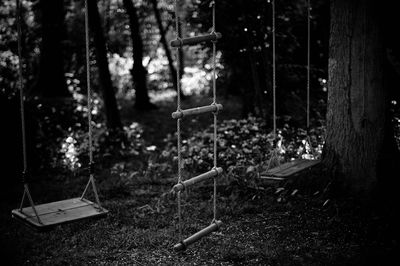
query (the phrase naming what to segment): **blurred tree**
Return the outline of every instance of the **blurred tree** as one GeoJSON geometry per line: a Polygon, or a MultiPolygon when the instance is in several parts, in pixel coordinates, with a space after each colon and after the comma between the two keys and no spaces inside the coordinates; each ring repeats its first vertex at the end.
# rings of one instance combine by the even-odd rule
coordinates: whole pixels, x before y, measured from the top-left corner
{"type": "MultiPolygon", "coordinates": [[[[183,38],[182,20],[183,21],[185,21],[187,11],[188,3],[192,2],[189,0],[177,0],[178,10],[180,16],[179,17],[179,22],[177,26],[178,26],[177,30],[177,34],[179,38],[183,38]]],[[[181,77],[185,74],[185,54],[184,49],[180,49],[178,50],[180,62],[179,63],[179,69],[181,77]]]]}
{"type": "Polygon", "coordinates": [[[117,105],[114,88],[113,89],[108,63],[106,45],[104,34],[100,17],[97,5],[97,0],[88,0],[89,22],[90,27],[94,42],[96,57],[96,64],[99,72],[98,76],[100,80],[99,84],[101,91],[102,96],[104,103],[104,108],[106,117],[107,127],[110,129],[118,129],[122,127],[119,112],[117,105]]]}
{"type": "Polygon", "coordinates": [[[160,40],[164,48],[165,52],[168,62],[169,69],[171,74],[171,77],[175,90],[177,90],[177,75],[176,70],[174,66],[170,48],[169,49],[169,45],[167,42],[166,38],[166,34],[162,21],[161,17],[160,12],[157,5],[158,4],[157,0],[151,0],[153,8],[154,13],[158,27],[160,36],[160,40]]]}
{"type": "Polygon", "coordinates": [[[135,93],[136,91],[135,108],[142,110],[153,109],[157,106],[151,103],[148,95],[147,84],[147,72],[143,65],[143,43],[142,38],[140,34],[140,28],[139,21],[136,8],[131,0],[123,0],[124,7],[129,18],[129,24],[131,32],[133,59],[134,61],[133,66],[131,71],[134,83],[135,93]]]}
{"type": "Polygon", "coordinates": [[[382,7],[379,2],[371,0],[348,1],[344,0],[333,0],[331,4],[331,24],[329,68],[329,81],[327,123],[327,133],[324,154],[324,162],[339,178],[337,183],[340,190],[357,196],[368,197],[372,196],[378,184],[383,180],[387,183],[396,183],[397,185],[385,185],[386,188],[394,188],[382,192],[384,194],[395,194],[398,186],[398,178],[388,178],[399,170],[400,161],[399,152],[394,139],[393,128],[389,114],[391,97],[389,93],[393,86],[387,86],[384,69],[385,49],[383,39],[382,7]]]}
{"type": "Polygon", "coordinates": [[[33,90],[35,94],[41,95],[44,97],[60,97],[71,96],[66,86],[63,57],[63,47],[62,42],[65,38],[64,11],[63,4],[65,3],[61,0],[40,0],[39,3],[41,27],[40,65],[38,78],[33,90]]]}
{"type": "MultiPolygon", "coordinates": [[[[272,90],[271,81],[272,47],[271,43],[272,39],[271,29],[272,13],[270,1],[260,0],[249,1],[243,0],[232,1],[226,0],[217,0],[216,5],[216,30],[222,33],[222,39],[218,42],[217,49],[222,52],[221,62],[224,67],[218,76],[219,90],[225,89],[227,94],[239,95],[243,103],[243,114],[245,117],[249,113],[265,117],[269,120],[272,113],[272,90]]],[[[306,1],[276,0],[276,8],[277,96],[277,112],[281,118],[285,116],[302,123],[305,117],[306,82],[307,14],[306,1]]],[[[313,0],[311,29],[312,33],[311,48],[312,106],[315,107],[319,101],[325,101],[326,95],[322,91],[317,78],[326,78],[327,51],[326,49],[329,31],[329,5],[329,1],[323,0],[313,0]]],[[[192,5],[188,6],[187,19],[198,32],[206,32],[210,30],[212,22],[210,15],[209,1],[193,1],[192,5]]]]}

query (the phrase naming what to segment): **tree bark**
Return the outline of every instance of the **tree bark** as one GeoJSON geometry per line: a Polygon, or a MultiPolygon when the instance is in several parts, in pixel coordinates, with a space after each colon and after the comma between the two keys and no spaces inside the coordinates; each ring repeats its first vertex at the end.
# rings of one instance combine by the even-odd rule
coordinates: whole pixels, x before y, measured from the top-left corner
{"type": "Polygon", "coordinates": [[[94,41],[97,66],[99,73],[99,84],[102,96],[104,103],[105,115],[106,113],[107,128],[112,129],[120,129],[122,126],[121,122],[114,89],[112,85],[111,77],[109,69],[106,46],[106,44],[101,21],[97,5],[97,0],[88,0],[89,24],[94,41]]]}
{"type": "Polygon", "coordinates": [[[337,174],[340,190],[350,194],[368,198],[374,190],[378,181],[379,174],[388,162],[381,160],[388,151],[384,140],[393,137],[390,133],[387,115],[389,106],[387,94],[383,80],[383,69],[384,49],[382,40],[381,21],[379,14],[379,9],[376,1],[368,0],[349,1],[345,0],[333,0],[331,4],[331,29],[329,53],[329,82],[327,120],[327,133],[324,151],[324,163],[337,174]]]}
{"type": "Polygon", "coordinates": [[[41,20],[41,34],[42,36],[40,52],[40,66],[38,79],[34,89],[35,93],[48,98],[53,98],[66,97],[70,96],[65,79],[62,43],[65,33],[63,1],[59,0],[40,0],[41,20]]]}
{"type": "Polygon", "coordinates": [[[122,0],[126,11],[129,18],[129,24],[131,33],[133,56],[134,63],[131,71],[134,83],[135,93],[136,97],[135,102],[135,108],[141,110],[153,109],[156,106],[151,103],[148,95],[147,84],[147,72],[142,63],[143,59],[143,43],[142,38],[140,34],[140,29],[139,20],[136,8],[132,2],[132,0],[122,0]]]}

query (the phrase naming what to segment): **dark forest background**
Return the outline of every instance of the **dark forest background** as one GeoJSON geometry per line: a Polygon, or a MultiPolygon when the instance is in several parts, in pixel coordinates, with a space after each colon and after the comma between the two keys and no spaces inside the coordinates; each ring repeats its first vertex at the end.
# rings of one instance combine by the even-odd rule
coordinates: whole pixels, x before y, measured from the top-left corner
{"type": "MultiPolygon", "coordinates": [[[[265,0],[218,0],[216,7],[216,30],[223,35],[217,44],[217,97],[224,107],[218,118],[218,165],[224,169],[218,189],[220,215],[227,224],[226,230],[211,237],[211,241],[181,257],[171,253],[176,220],[175,199],[168,193],[176,180],[177,167],[176,122],[170,115],[176,110],[176,94],[178,82],[182,85],[182,105],[184,109],[210,104],[212,100],[212,46],[208,43],[185,47],[180,52],[181,80],[177,81],[176,50],[170,47],[170,41],[176,39],[173,0],[88,0],[90,43],[90,70],[93,93],[93,118],[94,170],[101,197],[110,213],[104,220],[57,228],[57,234],[32,235],[16,226],[8,212],[19,204],[21,192],[22,151],[18,67],[22,63],[27,138],[28,176],[36,203],[60,200],[80,193],[88,174],[88,121],[85,46],[85,8],[83,0],[25,0],[21,2],[22,58],[18,57],[17,13],[16,0],[3,0],[0,5],[0,159],[1,169],[0,238],[1,250],[11,255],[10,262],[56,264],[92,264],[123,262],[130,264],[177,264],[198,261],[208,264],[215,259],[220,262],[283,265],[366,265],[370,262],[380,262],[383,257],[389,261],[398,245],[398,215],[397,198],[400,137],[399,81],[400,73],[400,46],[395,29],[398,24],[395,7],[368,0],[312,0],[311,17],[310,66],[310,128],[306,127],[307,71],[307,1],[276,0],[277,142],[273,139],[272,58],[272,2],[265,0]],[[269,163],[276,148],[277,154],[275,165],[297,159],[322,159],[323,163],[297,178],[281,182],[261,183],[259,177],[269,163]]],[[[182,127],[183,174],[186,178],[209,170],[213,163],[211,116],[187,118],[182,127]]],[[[180,18],[179,33],[187,37],[209,33],[212,27],[211,1],[179,0],[180,18]]],[[[187,231],[197,231],[211,214],[209,194],[210,183],[184,195],[187,231]]]]}

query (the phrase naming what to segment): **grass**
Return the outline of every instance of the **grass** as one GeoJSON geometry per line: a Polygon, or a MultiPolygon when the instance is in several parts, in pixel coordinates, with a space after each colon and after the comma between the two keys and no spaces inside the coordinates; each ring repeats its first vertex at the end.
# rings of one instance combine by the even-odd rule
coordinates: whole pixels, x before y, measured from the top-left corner
{"type": "MultiPolygon", "coordinates": [[[[68,224],[46,233],[36,233],[11,219],[10,211],[18,205],[21,189],[18,185],[6,189],[2,188],[0,207],[0,248],[3,265],[366,265],[376,261],[383,262],[394,245],[390,236],[391,230],[387,222],[378,216],[366,214],[352,202],[328,200],[319,194],[307,193],[302,188],[278,183],[260,184],[257,188],[244,186],[234,182],[226,182],[230,177],[224,176],[218,191],[218,207],[219,219],[225,222],[221,230],[201,240],[182,253],[176,253],[171,249],[177,240],[177,218],[175,197],[168,193],[174,183],[175,171],[149,167],[149,160],[157,162],[158,156],[140,156],[133,157],[103,158],[102,167],[98,169],[97,181],[104,207],[111,213],[103,219],[68,224]]],[[[135,121],[143,125],[145,142],[162,148],[164,136],[174,133],[176,123],[169,117],[175,105],[171,102],[162,104],[158,110],[142,113],[124,107],[123,116],[125,121],[135,121]]],[[[183,220],[185,237],[208,225],[212,217],[211,183],[205,183],[183,194],[183,220]]],[[[67,171],[62,172],[49,170],[39,182],[31,186],[37,202],[45,202],[80,194],[87,177],[78,175],[74,176],[67,171]]],[[[203,128],[208,122],[204,116],[187,122],[184,134],[189,134],[196,129],[203,128]]],[[[225,106],[223,119],[237,118],[240,110],[234,100],[225,106]]],[[[205,102],[194,98],[185,103],[197,106],[205,102]]],[[[312,175],[322,174],[317,170],[312,175]]]]}

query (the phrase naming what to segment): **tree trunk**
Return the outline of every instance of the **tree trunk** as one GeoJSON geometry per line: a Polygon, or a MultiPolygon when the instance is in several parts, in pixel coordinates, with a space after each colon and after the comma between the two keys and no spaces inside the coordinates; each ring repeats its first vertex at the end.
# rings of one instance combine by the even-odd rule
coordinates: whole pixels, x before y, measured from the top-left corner
{"type": "Polygon", "coordinates": [[[171,55],[171,51],[165,37],[166,33],[163,26],[159,10],[157,6],[157,0],[151,0],[156,20],[159,30],[160,36],[160,40],[164,48],[165,52],[167,58],[172,80],[175,90],[177,89],[177,75],[176,70],[173,64],[173,60],[171,55]]]}
{"type": "Polygon", "coordinates": [[[324,154],[324,162],[339,178],[338,183],[341,190],[353,195],[369,197],[375,188],[382,171],[389,162],[382,160],[383,156],[389,158],[384,140],[394,138],[390,133],[387,112],[389,107],[387,94],[383,80],[383,66],[384,52],[382,39],[381,22],[379,14],[378,2],[370,0],[349,1],[345,0],[333,0],[331,4],[331,25],[329,67],[329,83],[327,121],[327,133],[324,154]]]}
{"type": "Polygon", "coordinates": [[[94,41],[97,66],[99,73],[99,84],[102,96],[104,103],[104,107],[106,116],[107,126],[110,129],[120,129],[122,126],[116,100],[114,88],[113,89],[108,63],[107,53],[105,39],[102,27],[102,25],[97,5],[97,0],[88,0],[89,23],[94,41]]]}
{"type": "Polygon", "coordinates": [[[40,54],[40,63],[39,76],[36,84],[34,87],[34,91],[43,97],[54,98],[70,96],[66,83],[65,78],[62,48],[62,41],[65,33],[63,1],[59,0],[40,0],[41,20],[41,34],[42,36],[40,54]]]}
{"type": "Polygon", "coordinates": [[[249,50],[248,55],[249,53],[249,60],[250,68],[252,76],[253,84],[253,100],[255,104],[255,115],[257,116],[264,117],[264,108],[265,102],[263,102],[262,92],[260,82],[259,72],[256,57],[255,53],[252,48],[251,44],[248,48],[249,50]]]}
{"type": "MultiPolygon", "coordinates": [[[[183,77],[185,73],[185,57],[184,48],[178,50],[179,54],[179,60],[180,58],[179,66],[180,76],[183,77]]],[[[183,34],[182,23],[179,23],[178,26],[178,34],[179,38],[183,38],[183,34]]],[[[180,18],[180,21],[182,21],[182,18],[180,18]]]]}
{"type": "Polygon", "coordinates": [[[140,30],[139,19],[137,15],[137,11],[134,5],[131,0],[123,0],[123,3],[129,18],[129,24],[131,33],[133,56],[134,63],[131,71],[134,83],[134,86],[136,94],[135,104],[135,108],[141,110],[153,109],[156,105],[151,104],[148,94],[147,85],[147,80],[146,76],[147,72],[142,63],[143,59],[143,42],[140,34],[140,30]]]}
{"type": "MultiPolygon", "coordinates": [[[[271,94],[272,96],[272,77],[271,72],[272,74],[272,69],[271,64],[269,64],[270,60],[269,55],[269,51],[264,47],[261,52],[262,68],[263,69],[262,74],[263,72],[264,88],[265,92],[263,92],[263,100],[265,111],[265,116],[268,120],[269,119],[269,114],[272,114],[273,110],[272,109],[272,104],[267,104],[267,105],[264,103],[268,103],[268,98],[271,98],[267,95],[271,94]]],[[[270,120],[267,122],[270,123],[270,120]]]]}

